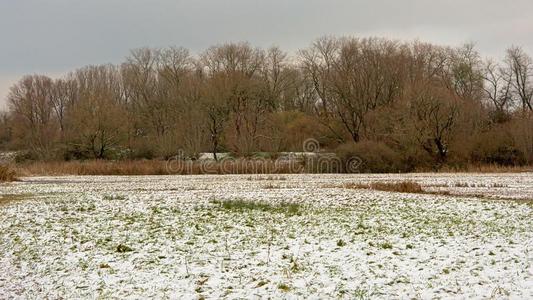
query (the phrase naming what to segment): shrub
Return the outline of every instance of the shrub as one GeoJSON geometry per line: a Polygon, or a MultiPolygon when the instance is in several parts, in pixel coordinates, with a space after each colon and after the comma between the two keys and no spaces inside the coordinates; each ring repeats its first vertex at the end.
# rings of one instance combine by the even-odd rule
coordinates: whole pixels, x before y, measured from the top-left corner
{"type": "Polygon", "coordinates": [[[268,131],[262,134],[274,137],[274,139],[265,139],[261,145],[261,148],[271,152],[282,151],[302,151],[302,143],[311,137],[321,136],[321,126],[313,117],[301,112],[295,111],[286,111],[284,112],[277,112],[268,116],[267,125],[268,131]]]}
{"type": "Polygon", "coordinates": [[[357,157],[361,159],[362,163],[359,167],[359,172],[370,173],[389,173],[394,172],[407,171],[401,155],[384,143],[372,141],[364,141],[357,143],[350,143],[339,146],[336,151],[337,154],[341,159],[345,167],[352,158],[357,157]]]}
{"type": "Polygon", "coordinates": [[[82,150],[78,147],[74,146],[70,147],[66,147],[66,148],[63,152],[63,158],[65,161],[80,160],[88,159],[91,157],[90,156],[87,152],[82,150]]]}
{"type": "Polygon", "coordinates": [[[495,163],[501,165],[511,166],[516,165],[524,165],[526,161],[524,155],[521,151],[517,149],[512,146],[504,146],[502,145],[496,149],[486,157],[485,156],[484,162],[489,163],[495,163]]]}
{"type": "Polygon", "coordinates": [[[15,156],[15,158],[14,159],[16,163],[21,163],[31,161],[36,161],[38,158],[38,156],[35,152],[31,151],[19,151],[15,156]]]}
{"type": "Polygon", "coordinates": [[[479,161],[483,163],[510,166],[518,166],[526,164],[526,158],[523,152],[518,149],[510,135],[502,129],[495,129],[493,131],[480,135],[477,141],[475,149],[471,155],[473,161],[479,161]]]}
{"type": "Polygon", "coordinates": [[[533,112],[531,112],[529,116],[524,116],[520,118],[514,120],[509,123],[507,128],[514,142],[515,148],[519,150],[524,156],[527,164],[533,164],[533,112]]]}

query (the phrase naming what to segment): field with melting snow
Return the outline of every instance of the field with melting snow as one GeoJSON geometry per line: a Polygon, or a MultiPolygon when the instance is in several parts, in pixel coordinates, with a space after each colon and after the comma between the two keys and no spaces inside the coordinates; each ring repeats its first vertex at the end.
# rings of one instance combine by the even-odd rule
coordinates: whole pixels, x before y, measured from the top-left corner
{"type": "Polygon", "coordinates": [[[355,299],[378,298],[533,298],[533,173],[517,174],[420,174],[398,175],[276,175],[129,177],[43,177],[25,178],[20,182],[0,185],[0,298],[181,298],[185,299],[206,298],[338,298],[355,299]],[[426,193],[411,194],[346,188],[345,184],[398,181],[412,180],[421,184],[426,193]]]}

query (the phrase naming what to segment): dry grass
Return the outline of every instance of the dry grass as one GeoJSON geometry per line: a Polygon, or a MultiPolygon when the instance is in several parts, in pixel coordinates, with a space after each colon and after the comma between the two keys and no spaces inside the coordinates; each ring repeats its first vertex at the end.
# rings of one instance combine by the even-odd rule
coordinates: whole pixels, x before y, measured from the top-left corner
{"type": "Polygon", "coordinates": [[[346,184],[342,187],[350,189],[371,189],[375,190],[391,192],[408,193],[425,193],[420,184],[416,182],[412,181],[403,181],[401,182],[373,182],[369,184],[355,183],[346,184]]]}
{"type": "MultiPolygon", "coordinates": [[[[98,160],[80,161],[45,161],[26,163],[14,166],[14,173],[9,173],[8,169],[0,170],[0,176],[12,175],[16,174],[20,176],[51,176],[74,175],[173,175],[218,174],[291,174],[304,173],[308,171],[302,164],[294,162],[287,163],[271,160],[257,160],[237,159],[224,161],[219,163],[212,161],[187,161],[141,160],[119,161],[98,160]]],[[[461,170],[444,169],[441,171],[454,172],[523,172],[532,170],[525,167],[510,167],[488,166],[484,165],[461,170]]],[[[262,178],[250,177],[250,180],[286,180],[282,177],[273,175],[262,178]]],[[[391,189],[413,188],[406,186],[391,187],[386,184],[381,186],[377,185],[374,189],[391,189]]]]}
{"type": "Polygon", "coordinates": [[[5,195],[0,195],[0,206],[3,205],[13,202],[18,201],[27,200],[25,199],[29,199],[34,195],[28,194],[3,194],[5,195]]]}
{"type": "Polygon", "coordinates": [[[268,184],[263,186],[262,185],[262,189],[279,189],[280,187],[280,186],[272,184],[268,184]]]}
{"type": "Polygon", "coordinates": [[[16,173],[10,166],[6,165],[0,165],[0,182],[9,182],[16,181],[17,179],[16,173]]]}
{"type": "Polygon", "coordinates": [[[420,184],[416,182],[407,180],[408,181],[394,182],[375,182],[367,183],[350,183],[342,185],[341,188],[352,189],[369,189],[381,191],[403,193],[426,194],[432,195],[449,196],[454,195],[448,191],[444,190],[432,191],[428,191],[424,190],[420,184]]]}
{"type": "Polygon", "coordinates": [[[453,185],[456,187],[465,188],[488,188],[486,187],[495,188],[503,188],[508,187],[508,185],[501,183],[492,183],[488,184],[482,183],[471,183],[461,182],[457,182],[453,185]]]}
{"type": "Polygon", "coordinates": [[[403,181],[401,182],[388,183],[386,182],[376,182],[370,184],[371,189],[382,191],[386,191],[404,193],[423,193],[424,191],[419,183],[412,181],[403,181]]]}
{"type": "Polygon", "coordinates": [[[270,175],[268,176],[251,176],[246,179],[249,181],[282,181],[287,180],[287,178],[283,176],[276,176],[270,175]]]}
{"type": "MultiPolygon", "coordinates": [[[[493,164],[473,164],[465,166],[457,167],[444,166],[437,172],[446,173],[512,173],[533,172],[533,166],[505,166],[493,164]]],[[[430,170],[418,170],[424,172],[430,170]]]]}
{"type": "Polygon", "coordinates": [[[74,175],[159,175],[168,174],[165,161],[123,161],[117,162],[96,160],[94,161],[86,161],[82,162],[78,161],[60,162],[34,162],[17,166],[19,174],[23,176],[51,176],[74,175]]]}
{"type": "MultiPolygon", "coordinates": [[[[342,188],[351,189],[369,189],[371,188],[369,184],[359,183],[347,183],[341,186],[342,188]]],[[[330,185],[324,185],[323,188],[337,188],[340,186],[330,185]]]]}
{"type": "MultiPolygon", "coordinates": [[[[74,175],[185,175],[208,174],[281,174],[300,173],[301,169],[289,164],[283,164],[267,160],[263,161],[247,160],[243,160],[225,161],[221,163],[211,162],[205,162],[149,160],[115,161],[98,160],[84,161],[73,161],[65,162],[61,161],[53,162],[35,162],[17,165],[17,174],[24,176],[51,176],[74,175]]],[[[284,180],[284,177],[270,177],[264,180],[284,180]]]]}

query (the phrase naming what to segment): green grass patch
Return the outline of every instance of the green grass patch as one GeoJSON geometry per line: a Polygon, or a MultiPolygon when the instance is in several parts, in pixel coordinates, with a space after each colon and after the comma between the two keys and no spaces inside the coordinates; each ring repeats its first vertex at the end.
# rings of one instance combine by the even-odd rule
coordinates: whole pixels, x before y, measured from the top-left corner
{"type": "Polygon", "coordinates": [[[270,203],[259,201],[253,201],[238,199],[233,200],[211,200],[210,203],[217,205],[221,208],[225,210],[238,211],[254,210],[258,211],[274,213],[283,213],[290,216],[297,215],[301,215],[303,209],[301,205],[296,203],[283,202],[281,203],[270,203]]]}

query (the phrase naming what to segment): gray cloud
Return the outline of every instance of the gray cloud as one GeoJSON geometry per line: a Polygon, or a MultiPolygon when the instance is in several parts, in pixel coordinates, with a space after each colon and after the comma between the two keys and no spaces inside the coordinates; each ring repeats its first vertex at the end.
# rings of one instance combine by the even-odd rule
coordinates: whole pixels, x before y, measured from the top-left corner
{"type": "Polygon", "coordinates": [[[6,85],[11,84],[16,77],[26,73],[48,73],[55,74],[88,64],[119,62],[127,55],[130,49],[146,46],[160,47],[171,45],[183,46],[195,51],[199,51],[211,45],[227,41],[248,41],[255,45],[263,46],[278,45],[290,51],[307,46],[314,39],[323,35],[376,35],[402,39],[420,39],[442,44],[457,45],[467,41],[476,42],[481,53],[496,56],[501,55],[506,47],[512,44],[523,46],[533,54],[533,20],[530,16],[533,6],[531,0],[498,1],[492,0],[373,0],[269,0],[125,0],[2,0],[0,6],[0,98],[4,98],[7,92],[6,85]]]}

